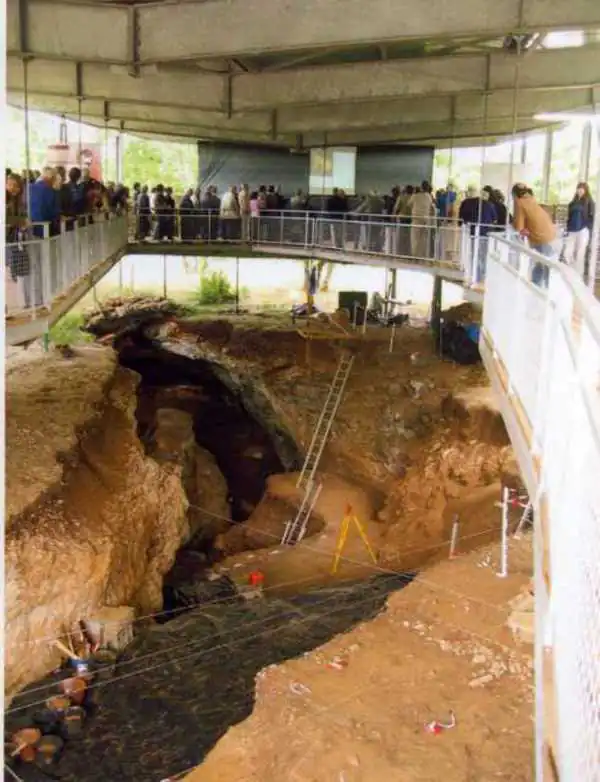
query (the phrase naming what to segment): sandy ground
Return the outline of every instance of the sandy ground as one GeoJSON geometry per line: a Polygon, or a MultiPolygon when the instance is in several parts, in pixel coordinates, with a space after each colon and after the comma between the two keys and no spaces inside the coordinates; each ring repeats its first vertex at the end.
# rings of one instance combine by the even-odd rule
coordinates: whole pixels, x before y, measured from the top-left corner
{"type": "Polygon", "coordinates": [[[60,455],[69,452],[78,441],[78,430],[93,417],[104,396],[106,385],[113,376],[117,358],[112,351],[94,346],[78,348],[75,358],[64,359],[54,350],[47,353],[33,347],[26,351],[12,351],[7,362],[6,397],[6,519],[15,516],[60,481],[64,470],[60,455]]]}
{"type": "Polygon", "coordinates": [[[499,547],[495,545],[425,570],[413,583],[391,597],[384,614],[297,660],[266,669],[257,676],[257,701],[252,717],[229,731],[200,767],[185,778],[191,782],[440,782],[481,782],[495,779],[525,782],[532,780],[532,704],[531,647],[516,642],[505,625],[512,599],[528,586],[531,567],[531,542],[527,539],[511,542],[509,578],[497,577],[499,547]],[[448,723],[450,711],[456,714],[456,727],[434,735],[424,728],[432,720],[448,723]],[[337,669],[328,666],[338,656],[342,663],[337,669]]]}
{"type": "MultiPolygon", "coordinates": [[[[348,505],[352,510],[352,516],[358,520],[375,553],[379,550],[384,529],[383,525],[373,521],[374,508],[367,492],[337,476],[321,474],[322,487],[313,514],[325,524],[322,531],[293,547],[277,545],[284,530],[280,527],[279,536],[274,532],[268,548],[243,553],[225,560],[215,570],[226,573],[241,585],[247,585],[251,571],[258,570],[265,576],[264,585],[272,595],[287,594],[306,590],[308,586],[325,585],[337,580],[368,576],[373,573],[373,560],[355,524],[351,525],[336,574],[331,573],[342,524],[348,505]]],[[[271,476],[268,482],[268,492],[271,497],[299,506],[302,499],[302,491],[295,486],[299,475],[293,473],[271,476]]],[[[260,520],[251,518],[247,525],[251,529],[265,530],[260,520]]]]}

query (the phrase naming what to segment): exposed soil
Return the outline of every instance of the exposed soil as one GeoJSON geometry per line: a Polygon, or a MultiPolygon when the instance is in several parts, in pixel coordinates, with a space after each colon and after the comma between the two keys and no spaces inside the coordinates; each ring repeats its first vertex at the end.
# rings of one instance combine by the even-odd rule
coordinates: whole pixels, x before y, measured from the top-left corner
{"type": "MultiPolygon", "coordinates": [[[[214,584],[210,602],[163,625],[142,631],[119,663],[114,680],[103,683],[93,691],[96,713],[91,717],[82,738],[68,746],[59,764],[61,778],[67,782],[137,782],[160,779],[199,763],[228,728],[253,713],[256,674],[267,666],[301,655],[382,610],[388,593],[404,586],[408,579],[401,576],[387,576],[297,595],[287,600],[273,598],[244,601],[229,585],[214,584]]],[[[21,764],[18,772],[24,782],[39,781],[40,773],[21,764]]],[[[46,690],[12,702],[14,709],[42,699],[46,690]]],[[[7,715],[7,731],[19,727],[19,712],[7,715]]],[[[34,686],[51,685],[55,678],[49,677],[34,686]]]]}
{"type": "Polygon", "coordinates": [[[184,778],[190,782],[468,782],[530,782],[534,779],[532,743],[533,708],[532,647],[516,642],[505,625],[514,598],[527,588],[531,571],[531,540],[511,541],[508,579],[498,579],[499,547],[495,545],[428,569],[399,593],[389,595],[386,612],[303,657],[263,671],[256,679],[256,703],[251,717],[228,732],[201,766],[184,778]],[[430,721],[449,722],[453,710],[457,725],[437,736],[424,729],[430,721]],[[336,669],[329,666],[336,658],[343,663],[336,669]]]}
{"type": "MultiPolygon", "coordinates": [[[[114,335],[122,364],[142,375],[135,420],[143,448],[125,439],[127,456],[110,464],[110,431],[97,429],[91,455],[88,446],[74,449],[65,486],[56,488],[61,473],[51,464],[56,502],[68,501],[57,517],[68,520],[63,543],[73,545],[76,498],[86,527],[93,519],[110,538],[117,507],[135,506],[137,524],[155,525],[141,541],[151,568],[152,601],[165,572],[167,609],[196,608],[163,624],[140,628],[121,665],[122,679],[98,688],[99,707],[78,750],[70,746],[61,764],[65,780],[157,780],[199,763],[231,725],[253,715],[220,744],[193,778],[199,782],[381,782],[386,780],[472,782],[494,778],[530,782],[530,661],[504,628],[509,601],[523,586],[531,571],[527,546],[515,546],[515,576],[502,582],[493,575],[491,554],[474,554],[421,573],[380,618],[342,639],[334,637],[382,610],[388,595],[411,579],[404,574],[446,558],[452,521],[459,516],[461,555],[499,536],[499,514],[494,505],[502,482],[518,482],[506,434],[489,394],[481,367],[463,367],[439,360],[429,334],[407,326],[399,329],[391,353],[388,330],[371,327],[363,340],[317,340],[308,345],[288,321],[182,321],[154,306],[149,317],[126,309],[94,319],[96,334],[114,335]],[[323,486],[303,543],[288,550],[278,545],[285,526],[303,500],[293,472],[301,463],[342,350],[349,348],[357,357],[318,472],[323,486]],[[356,527],[351,530],[337,574],[331,571],[341,523],[350,505],[376,554],[374,563],[356,527]],[[460,726],[441,737],[423,733],[423,721],[444,716],[449,708],[456,710],[460,726]],[[238,594],[255,568],[264,573],[267,598],[245,602],[238,594]],[[192,508],[161,498],[158,476],[179,481],[192,508]],[[258,707],[253,710],[256,673],[309,651],[333,638],[326,649],[258,675],[258,707]],[[206,580],[214,549],[222,552],[218,581],[206,580]],[[160,531],[163,515],[171,526],[168,551],[161,551],[160,531]],[[337,653],[345,659],[339,670],[322,665],[337,653]],[[145,498],[145,473],[154,481],[150,507],[145,498]],[[81,466],[89,481],[76,481],[81,466]],[[289,689],[297,681],[310,691],[289,689]],[[490,673],[482,686],[471,682],[490,673]]],[[[122,590],[116,566],[102,596],[110,604],[144,605],[130,583],[122,590]]],[[[27,431],[43,432],[45,424],[33,403],[27,431]]],[[[73,449],[78,430],[65,426],[56,439],[73,449]]],[[[122,551],[123,570],[145,583],[122,551]]],[[[105,415],[108,426],[119,409],[132,403],[121,401],[105,415]]],[[[77,588],[86,595],[86,578],[78,575],[77,588]]],[[[27,406],[16,400],[22,421],[27,406]]]]}

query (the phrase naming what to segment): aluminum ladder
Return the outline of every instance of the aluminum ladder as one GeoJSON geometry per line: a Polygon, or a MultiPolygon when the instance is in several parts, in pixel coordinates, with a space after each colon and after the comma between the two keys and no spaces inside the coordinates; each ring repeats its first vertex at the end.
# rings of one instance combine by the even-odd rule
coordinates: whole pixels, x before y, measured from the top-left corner
{"type": "Polygon", "coordinates": [[[354,362],[354,355],[342,354],[335,375],[331,383],[327,397],[317,422],[301,473],[297,482],[297,487],[304,490],[303,500],[294,519],[289,521],[286,525],[281,544],[293,545],[301,541],[305,534],[308,522],[322,488],[322,484],[315,484],[314,477],[337,411],[341,402],[347,381],[354,362]]]}
{"type": "Polygon", "coordinates": [[[313,483],[315,474],[332,426],[335,416],[340,405],[347,381],[354,362],[354,355],[342,354],[336,372],[329,389],[328,395],[317,422],[309,448],[297,483],[297,487],[308,490],[313,483]]]}
{"type": "Polygon", "coordinates": [[[294,545],[302,540],[306,532],[309,519],[320,494],[323,485],[312,482],[308,487],[304,495],[302,503],[295,518],[287,522],[281,543],[285,545],[294,545]]]}

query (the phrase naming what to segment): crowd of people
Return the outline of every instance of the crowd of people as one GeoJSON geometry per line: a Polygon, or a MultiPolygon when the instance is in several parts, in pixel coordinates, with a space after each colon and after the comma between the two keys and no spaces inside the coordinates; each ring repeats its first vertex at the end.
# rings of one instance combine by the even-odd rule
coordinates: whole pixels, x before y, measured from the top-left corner
{"type": "Polygon", "coordinates": [[[44,225],[48,226],[48,231],[51,236],[61,232],[61,223],[65,223],[66,230],[71,230],[78,218],[100,211],[124,211],[128,209],[129,201],[129,190],[122,185],[105,184],[90,177],[89,173],[73,166],[67,174],[65,167],[45,167],[40,171],[24,171],[19,174],[9,169],[6,172],[6,212],[13,229],[23,228],[26,224],[30,224],[33,236],[44,237],[44,225]]]}
{"type": "MultiPolygon", "coordinates": [[[[6,172],[6,243],[15,245],[26,228],[35,237],[71,230],[84,216],[89,222],[97,212],[123,213],[131,211],[135,218],[135,233],[138,240],[172,241],[176,238],[185,242],[218,238],[226,240],[275,239],[281,229],[280,215],[303,216],[307,213],[328,218],[328,240],[335,246],[351,244],[360,249],[423,258],[432,257],[434,252],[451,261],[459,253],[459,226],[468,224],[472,236],[477,238],[481,259],[485,254],[489,233],[511,227],[528,240],[531,247],[547,257],[561,257],[583,276],[594,216],[595,206],[587,183],[580,182],[569,205],[564,242],[560,244],[557,228],[547,210],[539,204],[530,188],[520,182],[512,188],[512,216],[508,211],[504,194],[490,185],[480,189],[469,187],[463,195],[451,184],[434,192],[428,180],[418,186],[394,187],[385,195],[374,189],[362,198],[350,197],[340,188],[323,198],[310,197],[300,188],[290,198],[273,185],[251,189],[248,185],[232,186],[220,197],[215,186],[187,190],[177,204],[173,188],[159,184],[153,187],[135,182],[131,191],[124,185],[96,181],[79,168],[45,168],[40,171],[6,172]]],[[[286,235],[303,234],[303,221],[290,219],[286,235]]],[[[22,259],[12,265],[21,275],[25,267],[22,259]]]]}

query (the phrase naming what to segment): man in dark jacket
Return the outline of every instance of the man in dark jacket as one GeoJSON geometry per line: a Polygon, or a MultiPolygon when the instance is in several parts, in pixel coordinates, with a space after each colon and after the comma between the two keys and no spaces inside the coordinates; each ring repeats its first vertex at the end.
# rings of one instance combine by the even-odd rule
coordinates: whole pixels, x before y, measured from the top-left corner
{"type": "Polygon", "coordinates": [[[141,189],[137,202],[137,235],[139,240],[144,240],[150,232],[151,226],[151,213],[150,198],[148,194],[148,186],[144,185],[141,189]]]}
{"type": "Polygon", "coordinates": [[[76,218],[86,213],[86,198],[85,187],[82,181],[82,172],[78,167],[72,167],[69,172],[67,186],[69,190],[71,214],[76,218]]]}
{"type": "Polygon", "coordinates": [[[470,225],[470,233],[473,238],[472,247],[472,253],[474,273],[472,283],[482,283],[485,273],[485,264],[487,255],[488,239],[489,234],[497,223],[497,212],[495,206],[489,199],[488,191],[482,191],[481,197],[477,197],[477,190],[472,186],[467,192],[467,197],[461,204],[459,212],[459,218],[462,222],[470,225]]]}
{"type": "Polygon", "coordinates": [[[176,204],[173,195],[173,189],[170,187],[166,187],[164,198],[165,210],[165,224],[166,236],[169,241],[172,241],[175,235],[176,229],[176,214],[175,216],[176,204]]]}
{"type": "Polygon", "coordinates": [[[183,242],[191,242],[195,239],[196,218],[194,214],[194,204],[192,198],[194,193],[193,189],[188,189],[181,200],[179,208],[180,212],[181,237],[183,242]]]}
{"type": "MultiPolygon", "coordinates": [[[[46,167],[38,180],[29,186],[29,200],[31,223],[50,223],[50,234],[55,235],[59,232],[60,212],[59,192],[53,188],[56,173],[53,168],[46,167]]],[[[44,237],[44,225],[34,225],[33,234],[40,239],[44,237]]]]}
{"type": "Polygon", "coordinates": [[[344,220],[348,209],[346,199],[340,193],[339,188],[333,188],[331,196],[327,199],[326,206],[328,217],[331,221],[330,228],[331,239],[334,247],[340,247],[343,240],[343,225],[340,221],[344,220]]]}

